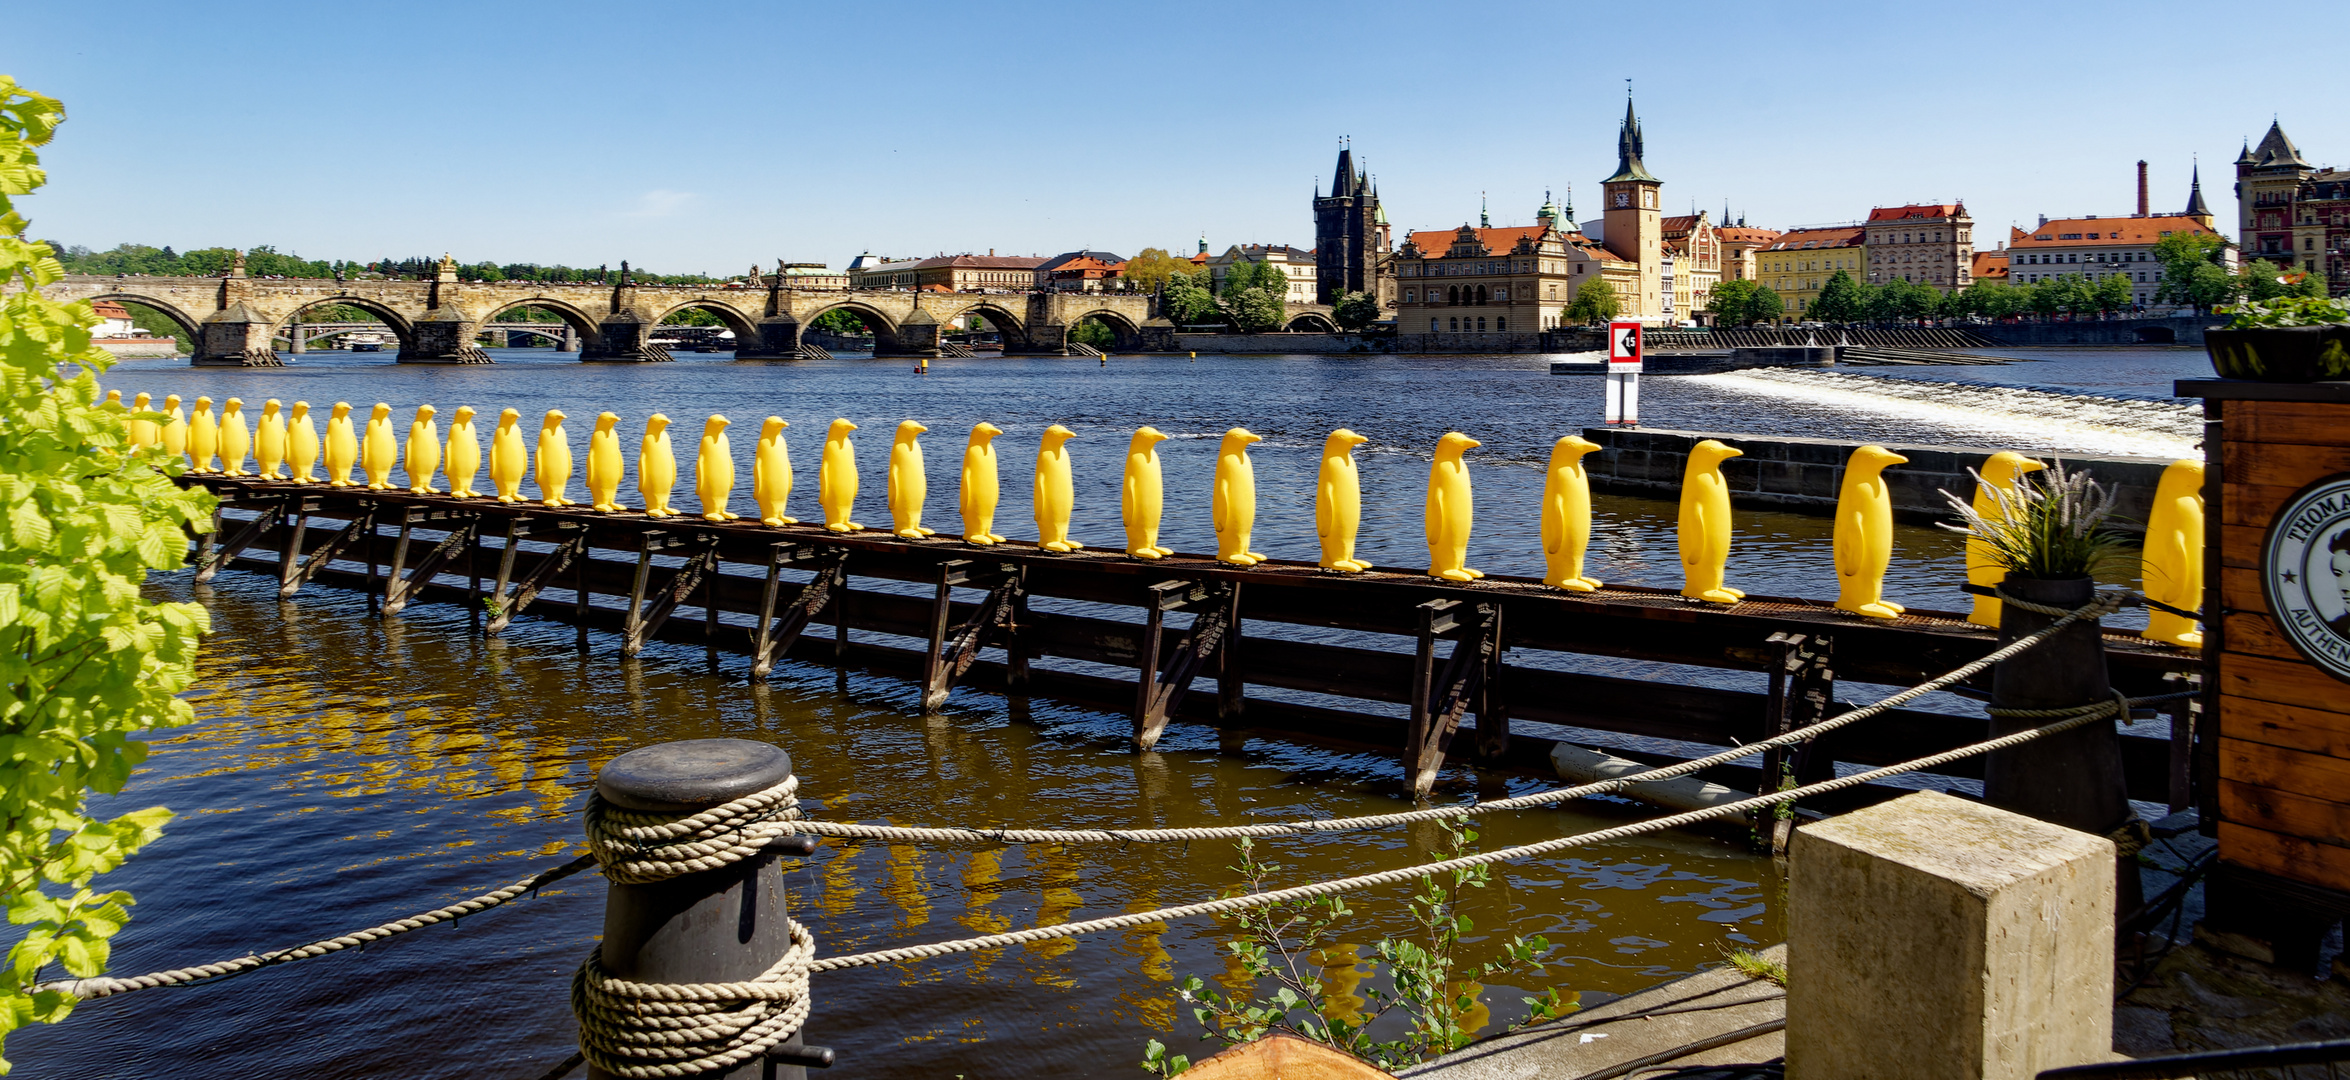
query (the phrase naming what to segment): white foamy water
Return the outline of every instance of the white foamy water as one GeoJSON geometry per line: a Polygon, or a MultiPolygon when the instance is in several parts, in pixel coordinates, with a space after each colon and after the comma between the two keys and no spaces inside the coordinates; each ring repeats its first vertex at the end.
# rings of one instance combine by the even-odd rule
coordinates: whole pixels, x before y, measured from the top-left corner
{"type": "Polygon", "coordinates": [[[2204,419],[2198,405],[2174,401],[2124,399],[2044,390],[1818,371],[1750,370],[1684,378],[1727,393],[1769,398],[1849,416],[1898,417],[1948,430],[1949,441],[2007,446],[2034,451],[2153,457],[2195,457],[2204,419]]]}

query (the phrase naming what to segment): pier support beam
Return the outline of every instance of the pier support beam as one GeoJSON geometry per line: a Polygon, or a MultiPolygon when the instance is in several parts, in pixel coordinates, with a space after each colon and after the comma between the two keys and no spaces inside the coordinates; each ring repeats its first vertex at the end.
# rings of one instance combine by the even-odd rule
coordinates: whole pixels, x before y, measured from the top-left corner
{"type": "Polygon", "coordinates": [[[1797,829],[1790,856],[1788,914],[1787,1075],[1793,1080],[2029,1080],[2041,1070],[2106,1061],[2111,1055],[2115,846],[2110,840],[1935,792],[1921,792],[1797,829]]]}
{"type": "Polygon", "coordinates": [[[762,318],[756,325],[756,335],[748,340],[738,340],[735,355],[736,359],[794,359],[800,355],[802,324],[789,314],[785,313],[762,318]]]}
{"type": "Polygon", "coordinates": [[[396,361],[403,364],[488,364],[494,361],[474,342],[479,324],[453,306],[441,306],[429,310],[412,322],[408,334],[402,341],[396,361]]]}
{"type": "Polygon", "coordinates": [[[281,367],[285,364],[273,349],[273,323],[254,313],[241,302],[234,302],[207,317],[199,327],[190,361],[192,366],[261,367],[281,367]]]}
{"type": "Polygon", "coordinates": [[[584,362],[661,362],[673,359],[666,348],[652,343],[651,337],[656,325],[633,311],[622,309],[600,320],[595,337],[584,344],[580,351],[580,359],[584,362]]]}

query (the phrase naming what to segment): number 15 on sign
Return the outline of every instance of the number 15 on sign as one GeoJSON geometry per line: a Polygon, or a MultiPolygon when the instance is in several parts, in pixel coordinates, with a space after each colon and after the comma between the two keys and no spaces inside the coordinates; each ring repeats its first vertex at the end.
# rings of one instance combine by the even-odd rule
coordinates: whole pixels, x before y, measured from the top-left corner
{"type": "Polygon", "coordinates": [[[1605,380],[1605,423],[1612,424],[1638,425],[1638,381],[1642,366],[1642,327],[1638,322],[1614,321],[1608,326],[1608,351],[1605,380]]]}

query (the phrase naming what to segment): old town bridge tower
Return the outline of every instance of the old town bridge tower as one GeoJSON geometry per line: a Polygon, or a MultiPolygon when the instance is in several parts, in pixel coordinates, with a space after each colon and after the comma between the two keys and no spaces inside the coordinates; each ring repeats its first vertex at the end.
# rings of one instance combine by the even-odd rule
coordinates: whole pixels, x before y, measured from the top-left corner
{"type": "Polygon", "coordinates": [[[1316,256],[1319,303],[1332,303],[1339,291],[1371,292],[1385,309],[1395,304],[1389,225],[1370,177],[1357,170],[1349,148],[1341,147],[1329,195],[1317,193],[1313,203],[1316,226],[1316,256]]]}

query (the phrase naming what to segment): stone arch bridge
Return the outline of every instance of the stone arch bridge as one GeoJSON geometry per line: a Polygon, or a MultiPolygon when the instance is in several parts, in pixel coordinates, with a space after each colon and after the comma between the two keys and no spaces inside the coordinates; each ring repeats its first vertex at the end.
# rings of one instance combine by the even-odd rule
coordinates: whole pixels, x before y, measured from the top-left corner
{"type": "MultiPolygon", "coordinates": [[[[287,336],[303,310],[322,305],[345,305],[374,314],[398,340],[401,363],[488,363],[475,338],[506,312],[531,306],[553,313],[577,337],[583,361],[649,361],[669,358],[650,338],[664,319],[689,308],[710,312],[734,333],[738,359],[785,359],[799,356],[803,328],[826,312],[845,309],[856,313],[874,332],[877,356],[937,356],[942,331],[978,319],[1001,335],[1006,354],[1065,354],[1070,330],[1086,318],[1098,318],[1114,330],[1119,351],[1174,348],[1173,327],[1155,311],[1155,298],[1147,294],[914,292],[883,290],[796,290],[780,276],[763,285],[668,285],[458,281],[446,265],[436,280],[371,280],[69,276],[41,290],[52,300],[120,300],[156,309],[188,331],[194,344],[192,363],[201,366],[274,366],[282,364],[271,340],[287,336]]],[[[1289,314],[1293,326],[1328,319],[1326,307],[1298,305],[1289,314]]]]}

